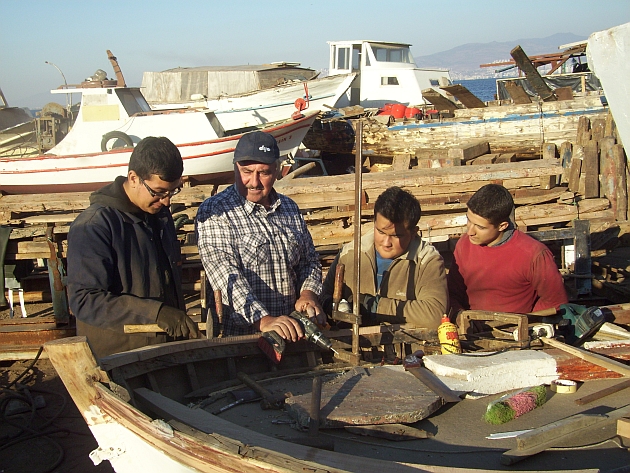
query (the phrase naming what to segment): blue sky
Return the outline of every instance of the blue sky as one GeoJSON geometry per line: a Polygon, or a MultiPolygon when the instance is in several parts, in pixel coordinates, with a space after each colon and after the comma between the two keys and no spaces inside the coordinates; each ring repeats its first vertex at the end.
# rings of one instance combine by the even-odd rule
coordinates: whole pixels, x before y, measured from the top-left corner
{"type": "MultiPolygon", "coordinates": [[[[69,84],[76,84],[100,68],[115,77],[105,52],[109,48],[117,58],[127,83],[139,87],[143,71],[157,71],[180,66],[258,64],[279,61],[292,61],[316,69],[327,68],[329,40],[368,39],[411,43],[413,56],[434,54],[463,44],[545,37],[557,33],[572,33],[586,37],[591,33],[630,21],[630,0],[532,0],[526,1],[470,0],[316,0],[236,0],[104,1],[0,0],[0,85],[9,103],[15,106],[29,106],[29,96],[48,92],[64,82],[56,69],[44,62],[49,61],[59,66],[69,84]]],[[[62,97],[49,95],[50,101],[62,97]]]]}

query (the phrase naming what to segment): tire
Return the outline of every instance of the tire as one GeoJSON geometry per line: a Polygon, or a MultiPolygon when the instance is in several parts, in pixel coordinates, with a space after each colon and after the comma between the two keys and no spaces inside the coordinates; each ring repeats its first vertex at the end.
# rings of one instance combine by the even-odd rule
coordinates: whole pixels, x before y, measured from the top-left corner
{"type": "Polygon", "coordinates": [[[112,131],[105,134],[102,139],[101,144],[101,151],[106,152],[118,148],[133,148],[134,146],[133,142],[129,136],[123,132],[117,131],[112,131]],[[109,150],[107,147],[108,143],[113,140],[114,142],[109,150]],[[124,144],[122,147],[118,142],[120,139],[124,144]]]}

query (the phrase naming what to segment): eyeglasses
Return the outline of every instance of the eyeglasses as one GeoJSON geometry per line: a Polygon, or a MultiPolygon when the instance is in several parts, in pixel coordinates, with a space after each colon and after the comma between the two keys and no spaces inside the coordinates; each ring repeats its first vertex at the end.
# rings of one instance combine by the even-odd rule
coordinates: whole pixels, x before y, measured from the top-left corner
{"type": "Polygon", "coordinates": [[[170,191],[161,192],[157,192],[147,185],[145,181],[138,175],[139,180],[144,186],[152,197],[162,199],[169,198],[180,193],[182,189],[181,186],[174,189],[170,191]]]}

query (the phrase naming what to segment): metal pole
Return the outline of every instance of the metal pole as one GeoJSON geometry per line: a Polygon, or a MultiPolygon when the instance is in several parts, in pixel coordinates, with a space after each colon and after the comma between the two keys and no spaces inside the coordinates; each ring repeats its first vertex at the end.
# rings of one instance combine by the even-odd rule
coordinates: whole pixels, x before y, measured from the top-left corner
{"type": "MultiPolygon", "coordinates": [[[[71,94],[66,93],[66,105],[68,113],[68,114],[71,118],[72,97],[71,94]]],[[[67,82],[65,76],[59,67],[55,64],[51,62],[47,61],[44,62],[54,67],[58,70],[62,77],[64,81],[65,88],[67,89],[67,82]]]]}
{"type": "MultiPolygon", "coordinates": [[[[355,205],[354,228],[354,263],[355,269],[354,273],[353,302],[353,313],[356,315],[360,314],[359,300],[360,288],[361,250],[361,218],[362,188],[362,130],[363,124],[361,120],[358,120],[356,130],[356,145],[355,168],[355,205]]],[[[359,351],[359,323],[353,323],[352,346],[352,352],[358,359],[359,351]]]]}

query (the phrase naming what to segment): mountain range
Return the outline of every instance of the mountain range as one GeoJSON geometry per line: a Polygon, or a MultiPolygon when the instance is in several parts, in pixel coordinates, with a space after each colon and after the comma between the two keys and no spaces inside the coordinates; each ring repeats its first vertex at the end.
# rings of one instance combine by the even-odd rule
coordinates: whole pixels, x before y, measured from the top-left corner
{"type": "Polygon", "coordinates": [[[441,52],[430,55],[420,56],[414,58],[418,68],[432,68],[449,69],[452,80],[471,79],[490,77],[496,77],[495,70],[504,66],[479,68],[481,64],[511,60],[510,51],[519,44],[528,56],[559,52],[558,46],[585,40],[588,38],[570,33],[559,33],[548,37],[542,38],[521,39],[507,42],[469,43],[441,52]]]}

